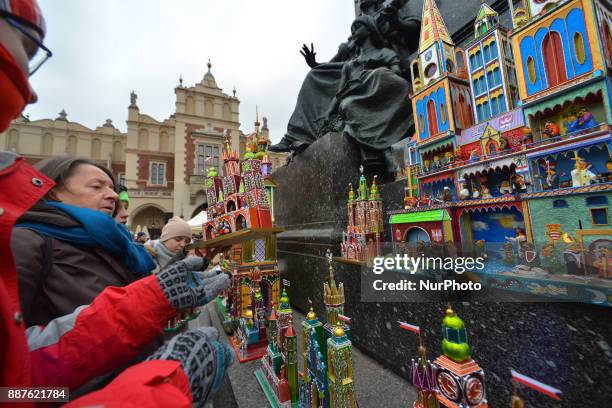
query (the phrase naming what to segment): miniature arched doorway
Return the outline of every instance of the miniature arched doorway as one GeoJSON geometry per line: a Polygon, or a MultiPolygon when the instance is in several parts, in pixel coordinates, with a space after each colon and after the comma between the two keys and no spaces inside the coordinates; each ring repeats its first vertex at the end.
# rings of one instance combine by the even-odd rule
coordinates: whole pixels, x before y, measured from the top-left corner
{"type": "Polygon", "coordinates": [[[567,81],[567,76],[563,51],[562,39],[559,33],[551,30],[546,36],[543,41],[542,49],[543,50],[545,70],[549,88],[558,85],[567,81]]]}
{"type": "Polygon", "coordinates": [[[272,310],[272,284],[266,279],[261,279],[260,284],[259,282],[260,292],[261,294],[263,299],[266,312],[266,314],[270,311],[272,310]]]}
{"type": "Polygon", "coordinates": [[[206,239],[213,239],[215,236],[214,231],[214,227],[211,225],[210,225],[206,228],[205,233],[206,239]]]}
{"type": "Polygon", "coordinates": [[[235,211],[237,208],[236,209],[236,204],[233,200],[229,200],[227,203],[226,209],[228,213],[235,211]]]}
{"type": "Polygon", "coordinates": [[[487,145],[487,154],[489,155],[493,155],[497,154],[497,145],[495,141],[491,140],[487,145]]]}
{"type": "Polygon", "coordinates": [[[438,128],[435,103],[431,98],[427,104],[427,111],[429,127],[430,133],[429,131],[430,136],[435,136],[438,132],[438,128]]]}
{"type": "Polygon", "coordinates": [[[463,94],[464,93],[460,93],[458,99],[458,111],[460,118],[461,123],[464,129],[468,128],[473,125],[473,114],[471,110],[471,105],[468,106],[468,104],[463,94]]]}
{"type": "Polygon", "coordinates": [[[236,218],[236,231],[238,231],[247,228],[247,222],[245,217],[241,214],[239,214],[236,218]]]}
{"type": "Polygon", "coordinates": [[[420,241],[426,242],[430,242],[430,238],[427,232],[423,229],[419,227],[411,227],[406,233],[405,237],[405,242],[416,245],[420,241]]]}

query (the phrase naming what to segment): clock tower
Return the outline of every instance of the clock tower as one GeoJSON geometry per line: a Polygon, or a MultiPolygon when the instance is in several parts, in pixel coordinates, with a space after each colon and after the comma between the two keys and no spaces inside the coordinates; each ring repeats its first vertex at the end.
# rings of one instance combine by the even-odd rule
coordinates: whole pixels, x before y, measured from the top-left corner
{"type": "Polygon", "coordinates": [[[488,408],[486,397],[484,372],[471,357],[471,351],[467,339],[467,334],[463,320],[456,315],[449,306],[442,323],[442,332],[443,336],[442,349],[444,354],[436,359],[432,364],[434,368],[436,387],[438,391],[437,397],[440,407],[453,408],[488,408]]]}

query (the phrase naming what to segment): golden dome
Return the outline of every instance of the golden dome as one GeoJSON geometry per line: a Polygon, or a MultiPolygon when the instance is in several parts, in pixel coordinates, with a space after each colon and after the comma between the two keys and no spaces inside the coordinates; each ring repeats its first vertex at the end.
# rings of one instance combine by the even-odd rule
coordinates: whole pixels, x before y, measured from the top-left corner
{"type": "Polygon", "coordinates": [[[449,305],[447,309],[446,310],[446,316],[453,316],[454,314],[454,312],[451,306],[449,305]]]}
{"type": "Polygon", "coordinates": [[[252,318],[253,316],[253,311],[249,309],[245,313],[245,317],[248,318],[252,318]]]}
{"type": "Polygon", "coordinates": [[[308,312],[307,316],[306,316],[308,320],[314,320],[316,319],[316,315],[312,307],[311,307],[309,312],[308,312]]]}
{"type": "Polygon", "coordinates": [[[336,337],[342,337],[346,334],[345,333],[344,329],[340,326],[336,326],[333,330],[333,335],[336,337]]]}

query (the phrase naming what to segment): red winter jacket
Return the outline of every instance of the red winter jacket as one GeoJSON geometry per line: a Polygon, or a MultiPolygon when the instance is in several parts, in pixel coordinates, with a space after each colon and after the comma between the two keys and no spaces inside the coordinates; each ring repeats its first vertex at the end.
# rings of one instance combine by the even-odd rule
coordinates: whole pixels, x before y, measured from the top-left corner
{"type": "MultiPolygon", "coordinates": [[[[88,306],[79,307],[73,313],[54,320],[44,327],[36,326],[25,329],[19,306],[17,279],[10,238],[15,221],[53,186],[53,182],[13,154],[0,151],[0,387],[59,386],[75,389],[95,377],[108,372],[128,362],[146,344],[161,333],[166,322],[175,316],[175,310],[168,302],[154,276],[144,278],[128,286],[107,288],[88,306]]],[[[149,361],[129,368],[104,389],[73,401],[70,406],[96,405],[113,406],[192,406],[188,379],[179,363],[174,361],[149,361]]],[[[20,406],[32,406],[30,402],[20,406]]]]}

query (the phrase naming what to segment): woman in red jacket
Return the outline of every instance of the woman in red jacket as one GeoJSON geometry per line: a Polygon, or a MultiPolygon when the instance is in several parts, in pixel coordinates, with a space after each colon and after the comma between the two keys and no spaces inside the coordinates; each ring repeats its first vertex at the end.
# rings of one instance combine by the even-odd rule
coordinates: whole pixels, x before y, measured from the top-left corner
{"type": "MultiPolygon", "coordinates": [[[[33,326],[26,331],[19,304],[17,277],[10,242],[10,236],[16,220],[49,191],[55,183],[12,153],[0,151],[0,387],[60,386],[74,388],[129,361],[143,345],[162,332],[163,324],[176,314],[176,308],[192,307],[204,304],[230,284],[226,275],[220,275],[200,282],[192,287],[187,283],[193,271],[203,268],[205,259],[192,257],[176,263],[155,276],[149,276],[122,288],[110,287],[97,296],[90,305],[77,308],[74,312],[51,321],[46,327],[33,326]]],[[[140,406],[183,406],[202,405],[219,384],[227,366],[233,361],[227,346],[218,342],[214,328],[203,328],[182,334],[163,346],[148,361],[129,368],[104,389],[76,400],[71,405],[140,406]]],[[[37,51],[46,51],[46,57],[52,54],[41,45],[45,30],[44,21],[35,0],[2,0],[0,6],[0,131],[5,131],[11,121],[20,115],[27,103],[36,102],[27,77],[40,67],[39,63],[29,65],[37,51]]]]}

